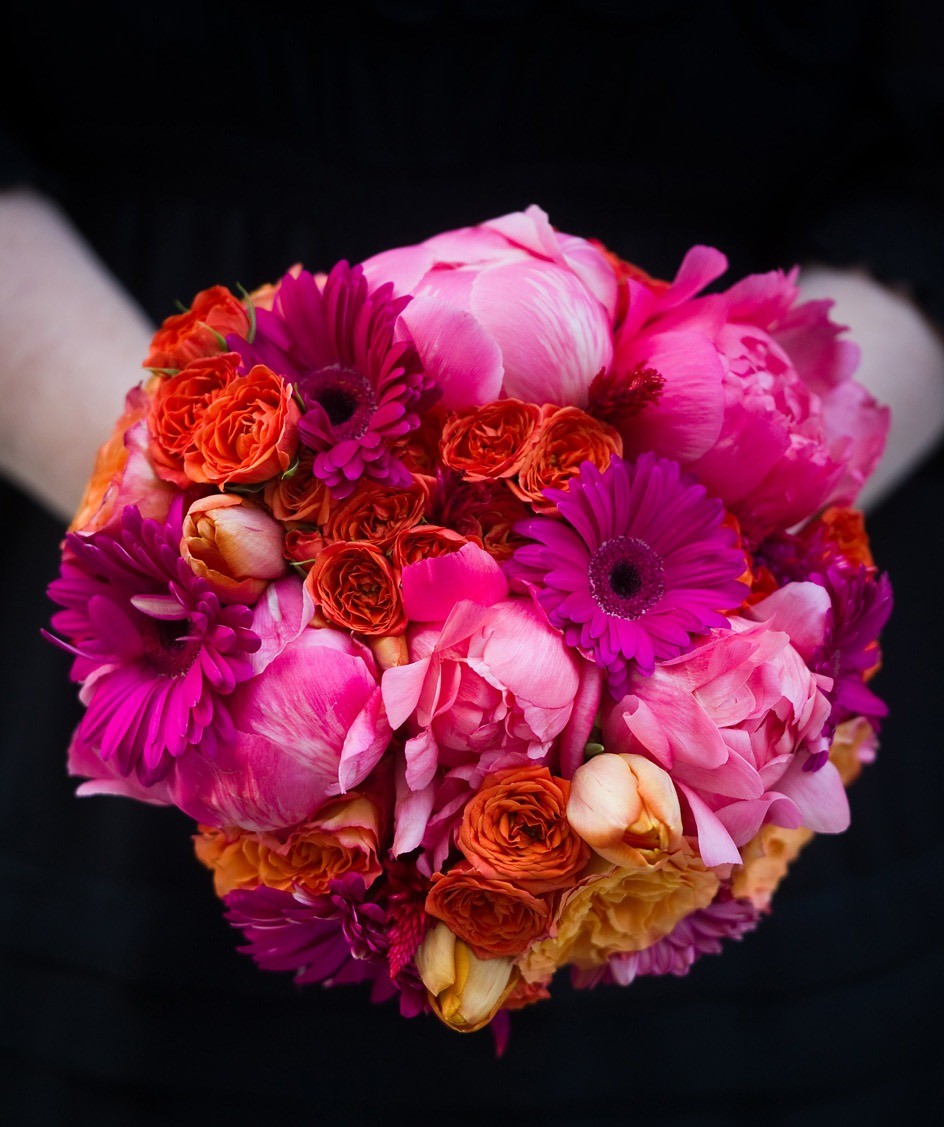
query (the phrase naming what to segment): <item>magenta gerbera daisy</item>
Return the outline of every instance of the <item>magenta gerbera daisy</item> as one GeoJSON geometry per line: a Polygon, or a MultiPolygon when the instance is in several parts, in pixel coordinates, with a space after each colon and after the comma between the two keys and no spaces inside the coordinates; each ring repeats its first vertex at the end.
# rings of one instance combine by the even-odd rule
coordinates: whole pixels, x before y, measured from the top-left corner
{"type": "Polygon", "coordinates": [[[251,344],[233,335],[227,344],[242,355],[246,366],[263,363],[293,383],[305,409],[297,430],[303,443],[314,451],[313,472],[338,499],[349,496],[362,476],[397,487],[408,487],[413,479],[392,449],[398,440],[419,426],[421,414],[439,398],[442,390],[424,370],[412,340],[394,338],[398,318],[410,297],[393,298],[393,284],[385,284],[371,292],[362,268],[342,261],[331,270],[322,287],[307,271],[282,277],[272,311],[258,310],[256,334],[251,344]]]}
{"type": "Polygon", "coordinates": [[[136,506],[126,507],[119,528],[86,535],[68,534],[60,576],[49,585],[49,596],[63,608],[52,617],[52,625],[66,640],[51,638],[74,655],[72,679],[82,684],[81,697],[87,708],[76,734],[106,761],[113,760],[122,775],[134,773],[147,786],[165,777],[175,759],[192,746],[212,757],[219,741],[232,737],[233,727],[224,698],[253,674],[249,655],[259,649],[260,639],[251,629],[252,613],[246,605],[223,605],[205,580],[197,577],[179,554],[183,506],[179,498],[165,523],[143,518],[136,506]]]}
{"type": "Polygon", "coordinates": [[[563,518],[537,517],[520,522],[515,529],[535,542],[517,548],[510,569],[513,574],[531,585],[551,624],[563,631],[566,641],[607,669],[610,690],[616,698],[623,696],[631,670],[651,675],[655,662],[686,652],[695,636],[729,623],[721,612],[739,607],[747,590],[738,577],[745,571],[745,559],[734,532],[722,523],[726,514],[720,501],[707,496],[705,488],[681,473],[678,463],[646,452],[633,463],[615,457],[603,473],[590,462],[582,463],[579,475],[569,480],[567,491],[545,490],[563,518]]]}

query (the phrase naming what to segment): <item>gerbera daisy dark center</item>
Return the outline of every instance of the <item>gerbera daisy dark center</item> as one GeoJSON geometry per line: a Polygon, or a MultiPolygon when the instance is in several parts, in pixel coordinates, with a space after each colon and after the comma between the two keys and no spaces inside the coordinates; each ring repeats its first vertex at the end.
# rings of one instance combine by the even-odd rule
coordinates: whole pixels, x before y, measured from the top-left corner
{"type": "Polygon", "coordinates": [[[355,370],[336,365],[310,373],[303,379],[301,388],[307,407],[312,408],[317,403],[326,415],[336,439],[361,437],[369,427],[377,402],[374,390],[369,379],[355,370]]]}
{"type": "Polygon", "coordinates": [[[179,677],[188,671],[199,654],[202,642],[191,635],[192,625],[189,620],[163,620],[141,615],[140,631],[146,660],[160,677],[179,677]]]}
{"type": "Polygon", "coordinates": [[[595,601],[607,614],[626,619],[636,619],[656,603],[664,594],[664,570],[661,558],[650,546],[640,539],[620,536],[605,541],[598,547],[591,558],[589,573],[590,588],[595,601]]]}

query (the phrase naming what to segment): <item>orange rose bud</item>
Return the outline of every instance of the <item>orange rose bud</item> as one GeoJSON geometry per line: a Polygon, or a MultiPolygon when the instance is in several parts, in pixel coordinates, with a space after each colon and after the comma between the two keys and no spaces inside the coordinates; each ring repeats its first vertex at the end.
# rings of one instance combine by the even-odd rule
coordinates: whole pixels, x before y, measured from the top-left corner
{"type": "Polygon", "coordinates": [[[362,479],[351,496],[333,505],[323,529],[325,538],[330,541],[369,541],[385,548],[389,547],[398,533],[417,524],[422,518],[428,499],[427,489],[418,479],[414,479],[413,484],[405,489],[362,479]]]}
{"type": "Polygon", "coordinates": [[[380,875],[379,842],[382,827],[380,810],[372,800],[362,795],[351,793],[321,808],[314,818],[289,832],[263,833],[244,831],[234,827],[223,829],[200,826],[201,831],[194,839],[196,856],[205,866],[213,871],[216,894],[222,897],[235,888],[253,888],[260,885],[287,890],[298,884],[316,895],[327,892],[331,881],[348,872],[359,873],[368,886],[380,875]]]}
{"type": "Polygon", "coordinates": [[[568,480],[577,474],[582,462],[590,461],[602,471],[608,468],[613,454],[622,455],[623,449],[622,439],[614,428],[576,407],[570,406],[552,410],[545,420],[521,467],[517,481],[508,483],[515,494],[532,505],[538,513],[553,513],[557,507],[543,497],[542,491],[547,488],[566,489],[568,480]]]}
{"type": "MultiPolygon", "coordinates": [[[[413,527],[401,530],[393,541],[392,556],[395,566],[401,570],[409,564],[455,552],[468,543],[470,539],[450,529],[433,525],[419,524],[413,527]]],[[[481,543],[478,537],[474,537],[475,543],[481,543]]]]}
{"type": "Polygon", "coordinates": [[[456,936],[465,941],[479,958],[519,955],[533,941],[546,933],[551,919],[550,903],[506,881],[485,878],[472,869],[459,865],[448,872],[432,874],[432,885],[425,904],[427,913],[443,921],[456,936]]]}
{"type": "Polygon", "coordinates": [[[300,528],[286,530],[283,542],[283,554],[286,559],[295,563],[310,566],[327,545],[319,530],[308,530],[300,528]]]}
{"type": "Polygon", "coordinates": [[[305,581],[309,591],[324,617],[330,623],[364,635],[400,634],[405,630],[406,621],[400,594],[398,575],[381,550],[375,545],[365,542],[334,542],[320,554],[305,581]]]}
{"type": "Polygon", "coordinates": [[[219,339],[233,333],[244,337],[249,329],[249,320],[247,312],[238,299],[224,286],[214,286],[197,294],[189,311],[168,317],[153,337],[149,354],[143,364],[145,368],[182,369],[193,360],[224,351],[219,339]]]}
{"type": "Polygon", "coordinates": [[[245,376],[236,378],[212,396],[193,436],[193,449],[184,458],[185,471],[191,480],[224,486],[229,485],[262,483],[288,469],[298,446],[297,427],[300,411],[292,396],[292,387],[264,365],[256,365],[245,376]]]}
{"type": "Polygon", "coordinates": [[[286,565],[282,549],[283,527],[259,507],[234,494],[215,494],[196,501],[189,509],[182,526],[181,555],[190,565],[195,574],[207,580],[223,601],[240,602],[249,605],[257,601],[270,580],[278,578],[285,573],[286,565]]]}
{"type": "Polygon", "coordinates": [[[276,519],[285,522],[301,522],[323,525],[329,516],[330,496],[324,483],[313,476],[312,467],[314,452],[310,450],[302,450],[295,468],[290,475],[276,477],[265,486],[264,499],[276,519]]]}
{"type": "Polygon", "coordinates": [[[239,355],[234,352],[196,359],[175,376],[160,380],[155,390],[148,418],[149,442],[148,453],[158,476],[184,489],[192,483],[184,468],[185,456],[193,451],[193,434],[199,425],[211,399],[238,377],[239,355]]]}
{"type": "Polygon", "coordinates": [[[570,886],[591,857],[591,849],[571,827],[565,814],[571,786],[567,780],[554,777],[546,767],[536,765],[507,769],[488,777],[479,791],[466,806],[458,836],[458,846],[472,866],[485,877],[512,881],[518,886],[534,893],[546,892],[570,886]]]}
{"type": "Polygon", "coordinates": [[[531,444],[541,419],[541,409],[537,405],[514,399],[502,399],[454,417],[447,422],[443,431],[440,447],[442,461],[471,481],[509,477],[517,472],[531,444]]]}

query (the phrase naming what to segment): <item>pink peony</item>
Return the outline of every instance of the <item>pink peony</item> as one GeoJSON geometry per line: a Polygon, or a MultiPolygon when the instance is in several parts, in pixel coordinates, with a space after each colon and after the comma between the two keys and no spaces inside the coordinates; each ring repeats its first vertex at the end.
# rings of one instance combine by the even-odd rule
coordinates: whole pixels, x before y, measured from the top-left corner
{"type": "Polygon", "coordinates": [[[443,233],[417,245],[382,252],[362,264],[372,288],[392,280],[397,294],[414,296],[401,315],[426,369],[444,388],[442,404],[451,410],[486,403],[502,394],[527,401],[585,406],[590,381],[612,361],[611,329],[616,308],[617,278],[602,252],[583,239],[555,232],[542,209],[532,205],[524,212],[510,214],[474,227],[443,233]]]}
{"type": "Polygon", "coordinates": [[[856,345],[837,339],[843,329],[828,319],[829,301],[797,305],[796,271],[749,276],[721,295],[693,296],[727,268],[723,254],[698,246],[688,253],[674,285],[656,294],[639,281],[631,280],[630,313],[615,337],[613,369],[629,376],[643,370],[657,371],[664,381],[655,402],[621,425],[627,456],[636,450],[651,450],[684,463],[738,518],[747,534],[757,540],[773,529],[793,526],[829,504],[850,504],[881,457],[889,416],[851,376],[859,358],[856,345]]]}
{"type": "Polygon", "coordinates": [[[581,677],[582,661],[548,625],[542,611],[527,597],[509,597],[507,584],[496,562],[475,544],[467,544],[459,552],[408,566],[403,575],[404,603],[412,625],[407,634],[411,662],[385,671],[382,683],[383,700],[392,727],[406,729],[405,760],[400,781],[395,846],[397,855],[432,841],[425,836],[431,822],[435,829],[434,865],[445,855],[453,825],[465,802],[489,773],[511,766],[546,763],[559,738],[567,742],[569,721],[581,726],[585,722],[587,693],[598,700],[600,681],[581,677]]]}
{"type": "MultiPolygon", "coordinates": [[[[650,678],[633,677],[626,697],[604,710],[603,741],[609,751],[647,755],[669,772],[690,806],[702,858],[707,866],[740,862],[739,846],[746,844],[766,821],[789,828],[804,826],[817,832],[840,832],[848,825],[849,813],[845,791],[836,768],[821,757],[826,744],[823,729],[831,708],[822,690],[830,688],[830,680],[812,674],[786,632],[776,629],[777,615],[760,623],[732,617],[730,631],[713,633],[692,652],[660,664],[650,678]]],[[[829,596],[814,584],[804,584],[807,607],[807,636],[824,633],[829,596]]]]}

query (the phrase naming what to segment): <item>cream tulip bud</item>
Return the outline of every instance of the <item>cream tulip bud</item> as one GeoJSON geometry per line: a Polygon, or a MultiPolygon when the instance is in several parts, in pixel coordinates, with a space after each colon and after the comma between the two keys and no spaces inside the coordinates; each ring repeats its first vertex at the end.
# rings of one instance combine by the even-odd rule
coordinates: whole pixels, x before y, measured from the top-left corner
{"type": "Polygon", "coordinates": [[[516,982],[518,975],[509,956],[481,959],[442,922],[438,922],[427,933],[415,956],[415,962],[434,1012],[446,1025],[460,1032],[471,1032],[483,1027],[493,1018],[516,982]]]}
{"type": "Polygon", "coordinates": [[[266,512],[237,494],[215,494],[196,501],[189,509],[182,526],[181,553],[195,574],[207,580],[222,600],[229,602],[255,603],[270,580],[281,577],[286,572],[287,564],[282,551],[283,527],[266,512]]]}
{"type": "Polygon", "coordinates": [[[660,868],[670,853],[682,843],[681,811],[674,784],[666,771],[641,755],[603,753],[594,756],[578,768],[573,777],[566,813],[570,825],[598,854],[613,864],[628,868],[660,868]]]}

